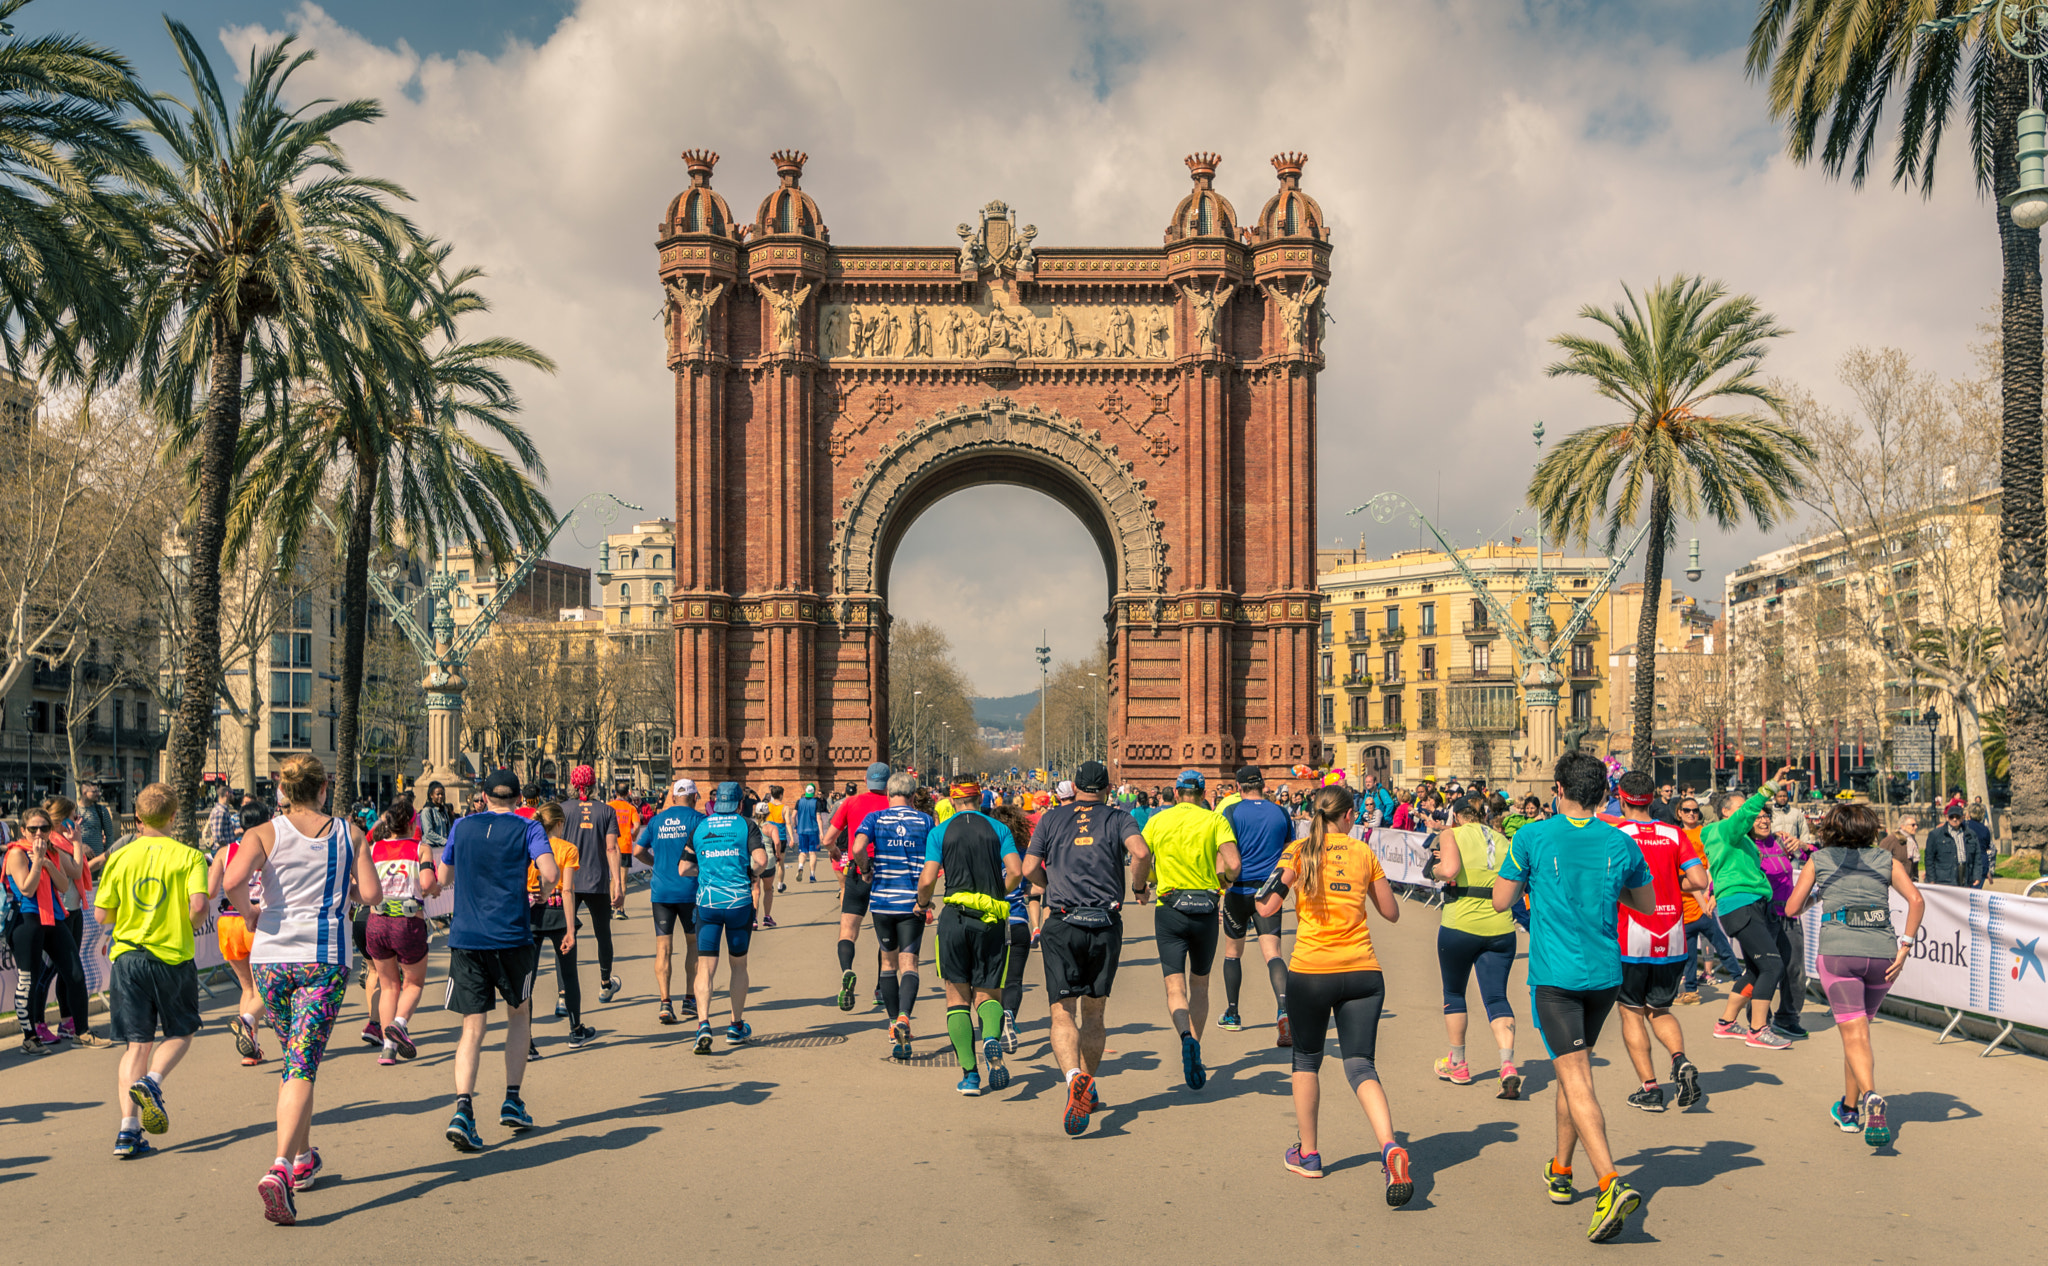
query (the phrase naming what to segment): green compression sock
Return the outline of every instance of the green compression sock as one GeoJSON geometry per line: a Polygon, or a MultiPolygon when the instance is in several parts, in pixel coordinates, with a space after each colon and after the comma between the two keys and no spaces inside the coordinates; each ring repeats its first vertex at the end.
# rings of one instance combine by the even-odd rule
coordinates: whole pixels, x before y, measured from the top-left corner
{"type": "Polygon", "coordinates": [[[977,1067],[974,1051],[972,1014],[968,1006],[948,1007],[947,1014],[947,1027],[949,1038],[963,1071],[972,1072],[977,1067]]]}
{"type": "Polygon", "coordinates": [[[982,1040],[1001,1037],[1002,1032],[1003,1011],[1000,1001],[995,999],[987,999],[980,1003],[977,1010],[982,1040]]]}

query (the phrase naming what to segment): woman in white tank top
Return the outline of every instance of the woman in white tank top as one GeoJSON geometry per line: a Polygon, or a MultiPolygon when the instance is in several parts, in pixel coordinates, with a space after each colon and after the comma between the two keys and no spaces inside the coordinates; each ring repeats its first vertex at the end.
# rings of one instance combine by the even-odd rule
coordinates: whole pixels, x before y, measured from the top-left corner
{"type": "Polygon", "coordinates": [[[284,1068],[277,1109],[277,1160],[257,1185],[269,1221],[288,1226],[296,1221],[295,1192],[311,1188],[322,1161],[309,1141],[314,1081],[347,987],[350,964],[349,901],[373,904],[382,897],[378,875],[360,828],[322,812],[329,784],[319,761],[302,754],[285,761],[278,783],[284,810],[278,817],[245,833],[223,879],[227,894],[253,929],[250,965],[284,1052],[284,1068]],[[249,906],[249,880],[260,870],[264,901],[259,911],[249,906]]]}

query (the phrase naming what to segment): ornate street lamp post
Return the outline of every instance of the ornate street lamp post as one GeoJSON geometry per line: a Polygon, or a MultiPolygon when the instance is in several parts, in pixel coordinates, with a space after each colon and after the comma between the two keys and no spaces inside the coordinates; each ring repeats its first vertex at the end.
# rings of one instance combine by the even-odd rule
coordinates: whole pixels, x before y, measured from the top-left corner
{"type": "Polygon", "coordinates": [[[1925,35],[1954,30],[1990,12],[1989,33],[2002,50],[2027,66],[2028,106],[2017,117],[2018,187],[2001,199],[2017,228],[2038,229],[2048,224],[2048,112],[2042,109],[2033,73],[2034,65],[2048,55],[2048,0],[1984,0],[1963,13],[1918,24],[1917,30],[1925,35]]]}

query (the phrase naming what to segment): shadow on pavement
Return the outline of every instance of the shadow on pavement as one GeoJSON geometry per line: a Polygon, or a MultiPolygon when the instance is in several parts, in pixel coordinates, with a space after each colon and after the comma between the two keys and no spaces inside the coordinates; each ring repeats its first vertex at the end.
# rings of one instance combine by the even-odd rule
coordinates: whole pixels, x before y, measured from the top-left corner
{"type": "MultiPolygon", "coordinates": [[[[1894,1145],[1902,1133],[1901,1124],[1936,1124],[1971,1119],[1982,1115],[1980,1111],[1950,1094],[1937,1091],[1916,1091],[1886,1097],[1888,1121],[1892,1128],[1894,1145]]],[[[1889,1152],[1889,1147],[1881,1151],[1889,1152]]]]}
{"type": "MultiPolygon", "coordinates": [[[[356,1101],[333,1107],[324,1106],[315,1098],[313,1125],[316,1133],[321,1126],[419,1113],[452,1101],[450,1095],[437,1094],[407,1102],[385,1101],[356,1101]]],[[[255,1121],[233,1130],[200,1137],[186,1142],[166,1142],[160,1146],[167,1153],[197,1153],[210,1152],[252,1138],[274,1134],[276,1127],[274,1119],[265,1118],[255,1121]]]]}
{"type": "Polygon", "coordinates": [[[1670,1145],[1641,1148],[1633,1156],[1617,1158],[1617,1164],[1635,1166],[1627,1176],[1631,1184],[1649,1195],[1666,1188],[1702,1186],[1729,1173],[1762,1165],[1764,1161],[1753,1155],[1753,1144],[1728,1140],[1712,1140],[1698,1146],[1670,1145]]]}
{"type": "Polygon", "coordinates": [[[1701,1070],[1699,1080],[1700,1088],[1709,1095],[1740,1089],[1755,1085],[1781,1086],[1783,1082],[1776,1074],[1766,1071],[1760,1066],[1748,1064],[1728,1064],[1717,1070],[1701,1070]]]}
{"type": "Polygon", "coordinates": [[[12,1121],[25,1124],[42,1121],[58,1114],[87,1109],[95,1109],[103,1106],[100,1101],[88,1102],[49,1102],[0,1105],[0,1121],[12,1121]]]}

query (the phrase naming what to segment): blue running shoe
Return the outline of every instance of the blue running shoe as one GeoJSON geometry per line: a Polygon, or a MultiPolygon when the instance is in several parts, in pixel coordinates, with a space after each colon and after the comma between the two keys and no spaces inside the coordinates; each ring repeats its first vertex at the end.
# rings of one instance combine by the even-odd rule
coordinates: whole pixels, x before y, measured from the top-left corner
{"type": "Polygon", "coordinates": [[[309,1159],[303,1164],[294,1161],[291,1167],[292,1188],[294,1192],[309,1190],[314,1187],[317,1175],[325,1166],[316,1146],[309,1149],[309,1159]]]}
{"type": "Polygon", "coordinates": [[[266,1219],[280,1226],[296,1225],[296,1212],[293,1183],[290,1173],[284,1166],[274,1164],[258,1182],[258,1192],[264,1206],[266,1219]]]}
{"type": "Polygon", "coordinates": [[[168,1130],[168,1118],[161,1090],[153,1081],[145,1077],[134,1082],[129,1091],[130,1098],[136,1105],[142,1126],[148,1133],[161,1134],[168,1130]]]}
{"type": "Polygon", "coordinates": [[[987,1071],[987,1089],[991,1092],[1003,1091],[1010,1084],[1011,1076],[1006,1066],[1001,1037],[987,1037],[982,1044],[982,1062],[987,1071]]]}
{"type": "Polygon", "coordinates": [[[458,1151],[468,1153],[480,1152],[484,1146],[483,1141],[477,1131],[473,1117],[468,1111],[458,1110],[453,1116],[445,1132],[447,1138],[458,1151]]]}
{"type": "Polygon", "coordinates": [[[1863,1099],[1861,1115],[1864,1127],[1865,1142],[1870,1146],[1881,1148],[1890,1144],[1892,1136],[1888,1123],[1886,1099],[1873,1091],[1867,1093],[1863,1099]]]}
{"type": "Polygon", "coordinates": [[[1092,1091],[1093,1079],[1091,1075],[1084,1072],[1075,1075],[1067,1084],[1067,1096],[1063,1114],[1063,1126],[1068,1136],[1078,1136],[1085,1130],[1089,1116],[1097,1107],[1092,1091]]]}
{"type": "Polygon", "coordinates": [[[1206,1070],[1201,1062],[1199,1041],[1189,1034],[1182,1037],[1182,1052],[1185,1083],[1190,1089],[1200,1091],[1206,1083],[1206,1070]]]}
{"type": "Polygon", "coordinates": [[[500,1124],[516,1133],[522,1133],[533,1127],[533,1120],[521,1100],[508,1096],[501,1106],[500,1124]]]}
{"type": "Polygon", "coordinates": [[[1226,1031],[1241,1031],[1243,1027],[1242,1018],[1236,1006],[1232,1004],[1217,1021],[1217,1026],[1226,1031]]]}
{"type": "Polygon", "coordinates": [[[726,1033],[728,1044],[740,1044],[749,1041],[752,1035],[751,1025],[746,1023],[736,1023],[728,1026],[726,1033]]]}
{"type": "Polygon", "coordinates": [[[713,1050],[713,1035],[712,1026],[707,1022],[701,1022],[695,1039],[693,1051],[698,1055],[710,1055],[713,1050]]]}
{"type": "Polygon", "coordinates": [[[979,1070],[969,1070],[955,1088],[961,1095],[969,1097],[978,1097],[982,1092],[982,1084],[979,1070]]]}
{"type": "Polygon", "coordinates": [[[1298,1143],[1289,1147],[1284,1155],[1283,1162],[1288,1170],[1302,1177],[1312,1179],[1320,1179],[1323,1175],[1319,1153],[1303,1153],[1298,1143]]]}
{"type": "Polygon", "coordinates": [[[909,1018],[905,1016],[900,1016],[891,1028],[892,1042],[892,1058],[898,1061],[908,1061],[913,1055],[912,1035],[909,1018]]]}
{"type": "Polygon", "coordinates": [[[1855,1109],[1847,1108],[1842,1100],[1838,1099],[1830,1103],[1829,1112],[1830,1118],[1842,1132],[1851,1134],[1862,1133],[1863,1126],[1855,1109]]]}
{"type": "Polygon", "coordinates": [[[148,1141],[141,1130],[131,1130],[123,1129],[117,1133],[114,1155],[122,1160],[138,1159],[153,1155],[156,1151],[148,1141]]]}

